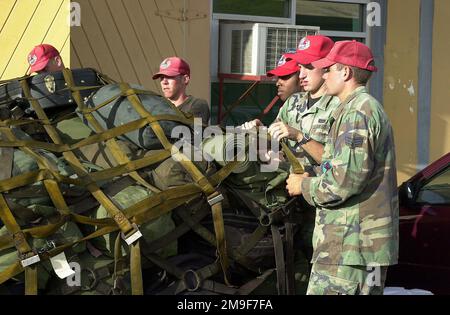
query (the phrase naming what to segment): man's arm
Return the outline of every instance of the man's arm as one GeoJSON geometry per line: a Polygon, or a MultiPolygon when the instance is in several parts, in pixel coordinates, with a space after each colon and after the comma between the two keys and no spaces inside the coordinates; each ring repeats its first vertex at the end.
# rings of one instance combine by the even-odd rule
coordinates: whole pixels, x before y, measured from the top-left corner
{"type": "Polygon", "coordinates": [[[358,111],[353,111],[345,115],[340,125],[337,133],[338,137],[334,141],[334,150],[331,161],[323,161],[324,172],[320,177],[312,178],[307,178],[300,180],[301,190],[306,200],[311,204],[326,207],[332,207],[343,203],[353,196],[359,194],[366,186],[369,178],[372,174],[374,162],[374,146],[373,121],[363,113],[358,111]]]}
{"type": "Polygon", "coordinates": [[[301,146],[318,164],[322,164],[322,156],[324,152],[324,145],[312,139],[307,143],[301,146]]]}

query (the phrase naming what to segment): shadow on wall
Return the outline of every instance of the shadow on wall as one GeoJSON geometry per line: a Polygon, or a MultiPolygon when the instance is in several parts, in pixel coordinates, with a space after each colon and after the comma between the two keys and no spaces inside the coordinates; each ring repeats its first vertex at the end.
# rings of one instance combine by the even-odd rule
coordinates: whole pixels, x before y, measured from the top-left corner
{"type": "Polygon", "coordinates": [[[430,154],[429,161],[430,163],[436,160],[449,152],[450,152],[450,110],[448,106],[446,112],[447,113],[440,112],[439,115],[432,115],[430,125],[431,130],[430,137],[430,154]]]}
{"type": "MultiPolygon", "coordinates": [[[[422,164],[401,163],[397,160],[398,183],[399,185],[438,159],[449,152],[450,152],[450,116],[440,116],[432,115],[430,125],[431,130],[430,134],[430,138],[428,142],[429,148],[429,158],[428,163],[421,165],[422,164]]],[[[418,147],[417,150],[420,150],[424,148],[418,147]]],[[[404,132],[409,132],[406,128],[404,132]]],[[[408,154],[413,155],[413,151],[408,154]]]]}
{"type": "Polygon", "coordinates": [[[416,165],[403,163],[399,164],[397,161],[397,174],[398,186],[399,186],[404,182],[406,181],[418,172],[416,165]]]}

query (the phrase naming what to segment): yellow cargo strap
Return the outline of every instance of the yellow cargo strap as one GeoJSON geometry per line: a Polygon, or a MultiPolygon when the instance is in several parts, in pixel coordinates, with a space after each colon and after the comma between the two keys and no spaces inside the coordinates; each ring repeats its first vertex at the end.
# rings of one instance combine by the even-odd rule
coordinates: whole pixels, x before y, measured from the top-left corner
{"type": "MultiPolygon", "coordinates": [[[[37,269],[35,263],[40,260],[38,255],[34,253],[19,225],[13,215],[2,193],[0,193],[0,218],[7,230],[11,233],[13,241],[19,255],[22,264],[25,268],[25,295],[37,295],[37,269]]],[[[3,169],[0,175],[0,180],[11,177],[13,160],[13,149],[6,148],[2,148],[1,151],[0,161],[3,169]]],[[[4,134],[0,134],[1,138],[4,134]]]]}
{"type": "MultiPolygon", "coordinates": [[[[53,249],[48,252],[42,253],[41,256],[42,260],[48,259],[57,255],[62,252],[66,249],[73,246],[75,244],[86,241],[107,234],[117,231],[119,227],[115,226],[107,226],[102,228],[83,238],[73,242],[59,246],[53,249]]],[[[17,262],[7,267],[4,271],[0,272],[0,285],[24,271],[20,261],[17,262]]]]}
{"type": "MultiPolygon", "coordinates": [[[[39,181],[46,181],[50,183],[45,186],[53,196],[52,199],[55,204],[60,203],[58,210],[65,210],[64,199],[58,201],[58,192],[55,187],[51,187],[52,183],[63,182],[86,187],[97,200],[107,209],[113,219],[93,219],[71,213],[70,218],[76,222],[101,227],[97,231],[69,244],[64,244],[45,254],[44,259],[53,256],[77,243],[115,231],[123,228],[125,224],[120,224],[116,221],[125,221],[134,227],[153,219],[199,197],[202,191],[207,197],[212,210],[216,237],[203,233],[217,247],[220,265],[227,285],[228,254],[239,262],[246,263],[244,255],[251,248],[249,244],[255,242],[264,234],[264,228],[255,230],[252,240],[235,253],[226,248],[221,203],[222,196],[215,189],[232,171],[239,162],[231,162],[217,172],[209,179],[200,172],[195,165],[173,146],[167,139],[159,123],[160,120],[177,121],[187,125],[192,125],[193,119],[175,109],[180,115],[165,115],[153,116],[145,110],[137,94],[156,95],[152,92],[131,89],[126,83],[121,85],[121,94],[111,100],[121,97],[127,97],[142,119],[108,130],[103,130],[91,113],[110,102],[106,102],[88,110],[81,99],[80,91],[85,88],[74,87],[71,70],[67,69],[63,73],[69,89],[83,115],[96,130],[97,134],[70,146],[61,143],[53,122],[49,121],[37,100],[32,98],[26,82],[21,82],[22,88],[37,114],[40,122],[55,143],[44,143],[32,140],[28,141],[13,139],[0,142],[0,146],[15,147],[25,150],[37,160],[40,170],[17,176],[13,180],[0,181],[0,191],[21,187],[25,183],[30,184],[39,181]],[[125,210],[119,209],[97,186],[96,182],[127,174],[143,186],[151,189],[149,184],[137,174],[137,170],[168,158],[174,150],[174,156],[181,158],[180,163],[193,178],[197,185],[187,185],[152,196],[141,202],[125,210]],[[152,128],[165,150],[156,157],[145,157],[138,160],[130,161],[117,145],[115,138],[130,131],[142,128],[148,125],[152,128]],[[104,140],[119,165],[109,169],[92,173],[88,173],[72,151],[78,148],[104,140]],[[77,179],[67,178],[53,171],[45,159],[34,153],[33,148],[62,153],[78,175],[77,179]],[[111,215],[110,211],[118,210],[119,216],[111,215]]],[[[142,294],[142,275],[140,271],[140,259],[137,259],[141,244],[137,243],[131,250],[130,261],[133,283],[133,294],[142,294]]],[[[57,230],[58,225],[48,225],[23,231],[27,236],[48,235],[57,230]]],[[[20,266],[14,264],[0,274],[0,283],[9,275],[20,273],[20,266]]],[[[1,122],[0,126],[9,127],[15,125],[19,126],[28,122],[10,120],[1,122]]],[[[11,238],[0,237],[0,248],[11,245],[11,238]]],[[[60,223],[69,218],[62,218],[60,223]]]]}
{"type": "MultiPolygon", "coordinates": [[[[281,263],[286,265],[284,270],[278,270],[278,265],[277,268],[277,275],[279,287],[279,293],[285,291],[289,295],[295,295],[295,279],[294,262],[293,235],[294,234],[293,230],[294,228],[291,222],[285,223],[286,235],[286,240],[285,249],[286,253],[285,262],[284,261],[281,263]]],[[[282,148],[284,152],[292,167],[293,174],[303,174],[305,171],[302,165],[297,159],[286,143],[287,140],[283,139],[281,142],[282,148]]],[[[276,229],[273,225],[272,227],[272,231],[274,242],[278,239],[277,233],[273,231],[276,229]]],[[[278,253],[278,257],[283,253],[278,253]]],[[[277,265],[279,260],[277,258],[277,265]]]]}
{"type": "Polygon", "coordinates": [[[143,284],[142,272],[141,265],[141,258],[140,241],[139,241],[131,245],[130,254],[131,258],[130,259],[130,271],[131,279],[132,295],[144,295],[143,284]]]}
{"type": "MultiPolygon", "coordinates": [[[[57,210],[61,215],[66,216],[70,215],[70,211],[65,201],[62,193],[59,187],[57,182],[53,179],[44,179],[43,182],[46,189],[57,210]]],[[[46,159],[41,156],[30,149],[26,147],[21,147],[21,150],[25,153],[33,157],[41,170],[53,170],[56,175],[57,172],[56,166],[51,166],[46,159]]],[[[16,139],[11,129],[2,129],[2,133],[6,136],[9,141],[15,141],[16,139]]]]}
{"type": "MultiPolygon", "coordinates": [[[[58,221],[54,223],[43,226],[34,227],[29,229],[23,229],[22,231],[25,237],[29,236],[35,238],[45,238],[50,235],[54,234],[59,228],[67,222],[68,217],[60,217],[58,221]]],[[[12,235],[8,234],[0,236],[0,250],[9,248],[14,247],[14,241],[12,235]]]]}
{"type": "Polygon", "coordinates": [[[20,260],[22,265],[25,269],[25,285],[26,283],[25,292],[26,295],[37,295],[37,275],[35,263],[40,260],[39,256],[34,252],[28,243],[23,232],[12,214],[4,198],[3,194],[0,194],[0,218],[7,229],[12,235],[15,246],[19,254],[20,260]]]}
{"type": "MultiPolygon", "coordinates": [[[[131,278],[135,281],[132,281],[132,286],[133,294],[142,294],[141,289],[142,283],[138,284],[136,281],[142,278],[141,274],[141,264],[140,260],[136,259],[136,253],[139,249],[139,244],[131,247],[132,253],[130,260],[130,268],[131,278]],[[139,269],[139,275],[137,273],[139,269]]],[[[68,87],[72,90],[72,95],[79,109],[82,111],[86,109],[86,107],[82,101],[80,92],[73,89],[75,85],[72,73],[69,69],[64,69],[63,74],[68,87]]],[[[119,164],[125,164],[130,162],[127,156],[122,151],[113,138],[105,142],[113,156],[119,164]]],[[[83,114],[97,133],[103,132],[104,130],[91,113],[85,113],[83,114]]],[[[130,172],[129,176],[145,187],[153,190],[153,186],[148,183],[136,172],[130,172]]],[[[123,216],[121,220],[127,220],[123,216]]]]}
{"type": "Polygon", "coordinates": [[[287,158],[290,163],[292,167],[294,175],[295,174],[302,174],[304,173],[304,169],[300,162],[297,159],[286,143],[286,142],[282,140],[281,143],[282,149],[287,158]]]}
{"type": "MultiPolygon", "coordinates": [[[[135,224],[133,225],[124,215],[120,210],[100,189],[96,184],[92,183],[86,186],[92,194],[104,207],[120,228],[122,237],[130,244],[138,239],[142,235],[135,224]]],[[[48,123],[44,127],[48,134],[56,144],[61,144],[61,140],[55,128],[49,124],[50,123],[45,113],[37,100],[29,100],[39,119],[48,123]]],[[[70,151],[62,153],[67,161],[72,164],[76,173],[81,177],[89,177],[89,173],[84,168],[73,152],[70,151]]],[[[72,72],[68,69],[64,69],[63,73],[66,83],[71,90],[74,98],[78,106],[82,109],[84,105],[81,99],[81,95],[79,91],[73,91],[74,83],[72,72]]],[[[120,162],[125,163],[130,162],[115,141],[112,139],[106,142],[114,157],[120,162]]],[[[31,98],[31,93],[27,81],[24,80],[20,82],[26,98],[31,98]]],[[[129,174],[138,182],[142,184],[148,184],[136,173],[129,174]]],[[[97,132],[101,132],[103,130],[95,119],[90,120],[97,132]]],[[[140,269],[140,266],[138,266],[132,270],[140,269]]],[[[139,261],[133,260],[134,263],[139,263],[139,261]]]]}
{"type": "MultiPolygon", "coordinates": [[[[75,85],[72,73],[70,69],[64,69],[62,72],[69,89],[72,91],[72,95],[77,105],[80,110],[84,110],[86,107],[82,99],[80,91],[75,90],[75,85]]],[[[119,164],[126,164],[130,161],[124,152],[120,148],[114,138],[106,141],[106,145],[110,151],[113,156],[119,164]]],[[[103,132],[104,130],[92,114],[86,113],[84,116],[89,122],[96,132],[99,133],[103,132]]],[[[148,183],[136,172],[132,172],[128,175],[138,182],[138,183],[147,188],[152,189],[152,186],[148,183]]]]}
{"type": "MultiPolygon", "coordinates": [[[[129,236],[137,232],[130,222],[125,217],[121,212],[105,194],[100,189],[96,184],[92,183],[87,186],[87,188],[92,194],[105,208],[117,224],[125,236],[129,236]]],[[[61,144],[62,142],[60,137],[55,128],[49,124],[49,121],[44,111],[40,105],[36,100],[31,100],[30,102],[39,119],[40,119],[48,123],[44,127],[51,139],[57,144],[61,144]]],[[[84,177],[89,178],[90,176],[81,163],[72,151],[62,153],[65,158],[72,166],[79,177],[84,177]]],[[[28,83],[25,79],[20,82],[26,97],[31,98],[31,94],[28,83]]],[[[71,82],[73,83],[73,77],[71,82]]],[[[69,71],[71,75],[70,69],[69,71]]]]}
{"type": "MultiPolygon", "coordinates": [[[[200,188],[192,184],[172,188],[161,193],[162,196],[154,195],[127,209],[124,210],[128,217],[132,216],[127,213],[128,209],[132,215],[136,214],[135,224],[142,224],[151,220],[157,218],[173,209],[182,205],[188,200],[199,197],[200,188]]],[[[118,230],[117,226],[112,219],[93,219],[73,214],[75,222],[100,226],[104,226],[98,230],[87,236],[78,240],[59,246],[47,253],[41,258],[44,260],[58,254],[68,248],[78,243],[92,239],[118,230]]],[[[42,238],[54,233],[66,221],[62,221],[54,225],[50,225],[22,230],[25,235],[42,238]]],[[[0,284],[14,276],[9,270],[19,273],[24,270],[15,268],[12,266],[0,274],[0,284]]],[[[1,243],[11,243],[10,238],[0,237],[1,243]]]]}
{"type": "MultiPolygon", "coordinates": [[[[0,141],[0,147],[25,147],[41,149],[56,153],[62,153],[75,150],[83,147],[92,144],[113,139],[116,137],[146,126],[150,123],[161,120],[167,120],[180,122],[186,124],[190,122],[187,118],[178,117],[173,115],[160,115],[149,118],[144,118],[116,127],[106,130],[101,133],[95,134],[72,145],[62,144],[57,144],[32,140],[0,141]]],[[[1,123],[0,127],[5,127],[1,123]]]]}
{"type": "MultiPolygon", "coordinates": [[[[150,126],[160,142],[165,149],[172,152],[173,157],[176,158],[186,171],[190,174],[193,179],[201,188],[208,198],[208,202],[211,206],[216,237],[217,245],[216,243],[225,281],[229,285],[227,273],[229,265],[226,247],[224,223],[222,213],[222,204],[221,202],[223,198],[214,188],[205,176],[199,171],[195,165],[174,146],[169,142],[162,128],[156,119],[150,126]]],[[[124,96],[126,96],[138,114],[144,118],[154,118],[144,107],[141,102],[134,89],[132,89],[128,83],[121,83],[120,88],[124,96]]],[[[178,109],[167,101],[168,105],[175,109],[179,113],[178,109]]]]}

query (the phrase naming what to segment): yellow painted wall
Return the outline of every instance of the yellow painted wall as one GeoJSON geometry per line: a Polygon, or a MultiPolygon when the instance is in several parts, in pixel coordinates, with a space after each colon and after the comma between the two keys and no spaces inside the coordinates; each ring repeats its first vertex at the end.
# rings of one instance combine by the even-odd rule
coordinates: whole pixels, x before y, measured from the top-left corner
{"type": "Polygon", "coordinates": [[[408,0],[408,5],[402,0],[389,0],[387,11],[387,38],[385,50],[385,62],[384,103],[385,109],[391,120],[394,130],[396,145],[398,178],[399,184],[417,172],[417,126],[418,100],[417,96],[418,86],[419,42],[420,14],[420,0],[408,0]]]}
{"type": "Polygon", "coordinates": [[[433,60],[432,93],[431,124],[430,155],[430,161],[433,161],[450,151],[450,58],[450,39],[449,32],[450,10],[450,1],[446,0],[435,0],[434,22],[433,41],[433,60]]]}
{"type": "Polygon", "coordinates": [[[36,0],[0,0],[0,80],[4,80],[22,76],[29,70],[27,59],[28,54],[34,46],[43,43],[53,44],[60,51],[66,65],[70,65],[70,29],[68,17],[69,15],[69,0],[48,0],[44,1],[36,0]]]}
{"type": "Polygon", "coordinates": [[[81,7],[81,27],[73,27],[71,33],[71,45],[72,67],[93,67],[117,80],[140,84],[149,89],[160,92],[160,83],[151,79],[152,75],[158,71],[160,63],[168,56],[178,56],[187,60],[191,67],[191,82],[187,93],[209,100],[210,94],[209,74],[210,44],[210,0],[78,0],[81,7]],[[183,5],[186,5],[186,13],[187,21],[181,21],[183,5]]]}

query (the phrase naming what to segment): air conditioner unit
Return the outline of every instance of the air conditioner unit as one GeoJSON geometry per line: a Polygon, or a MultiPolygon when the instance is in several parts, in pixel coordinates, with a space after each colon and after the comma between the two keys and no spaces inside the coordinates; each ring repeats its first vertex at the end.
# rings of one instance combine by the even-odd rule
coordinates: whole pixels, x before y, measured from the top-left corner
{"type": "Polygon", "coordinates": [[[261,75],[265,75],[267,72],[276,67],[281,55],[289,51],[295,51],[300,40],[305,36],[318,34],[320,27],[274,24],[250,23],[242,23],[240,24],[221,24],[220,29],[220,72],[230,74],[261,75]]]}

